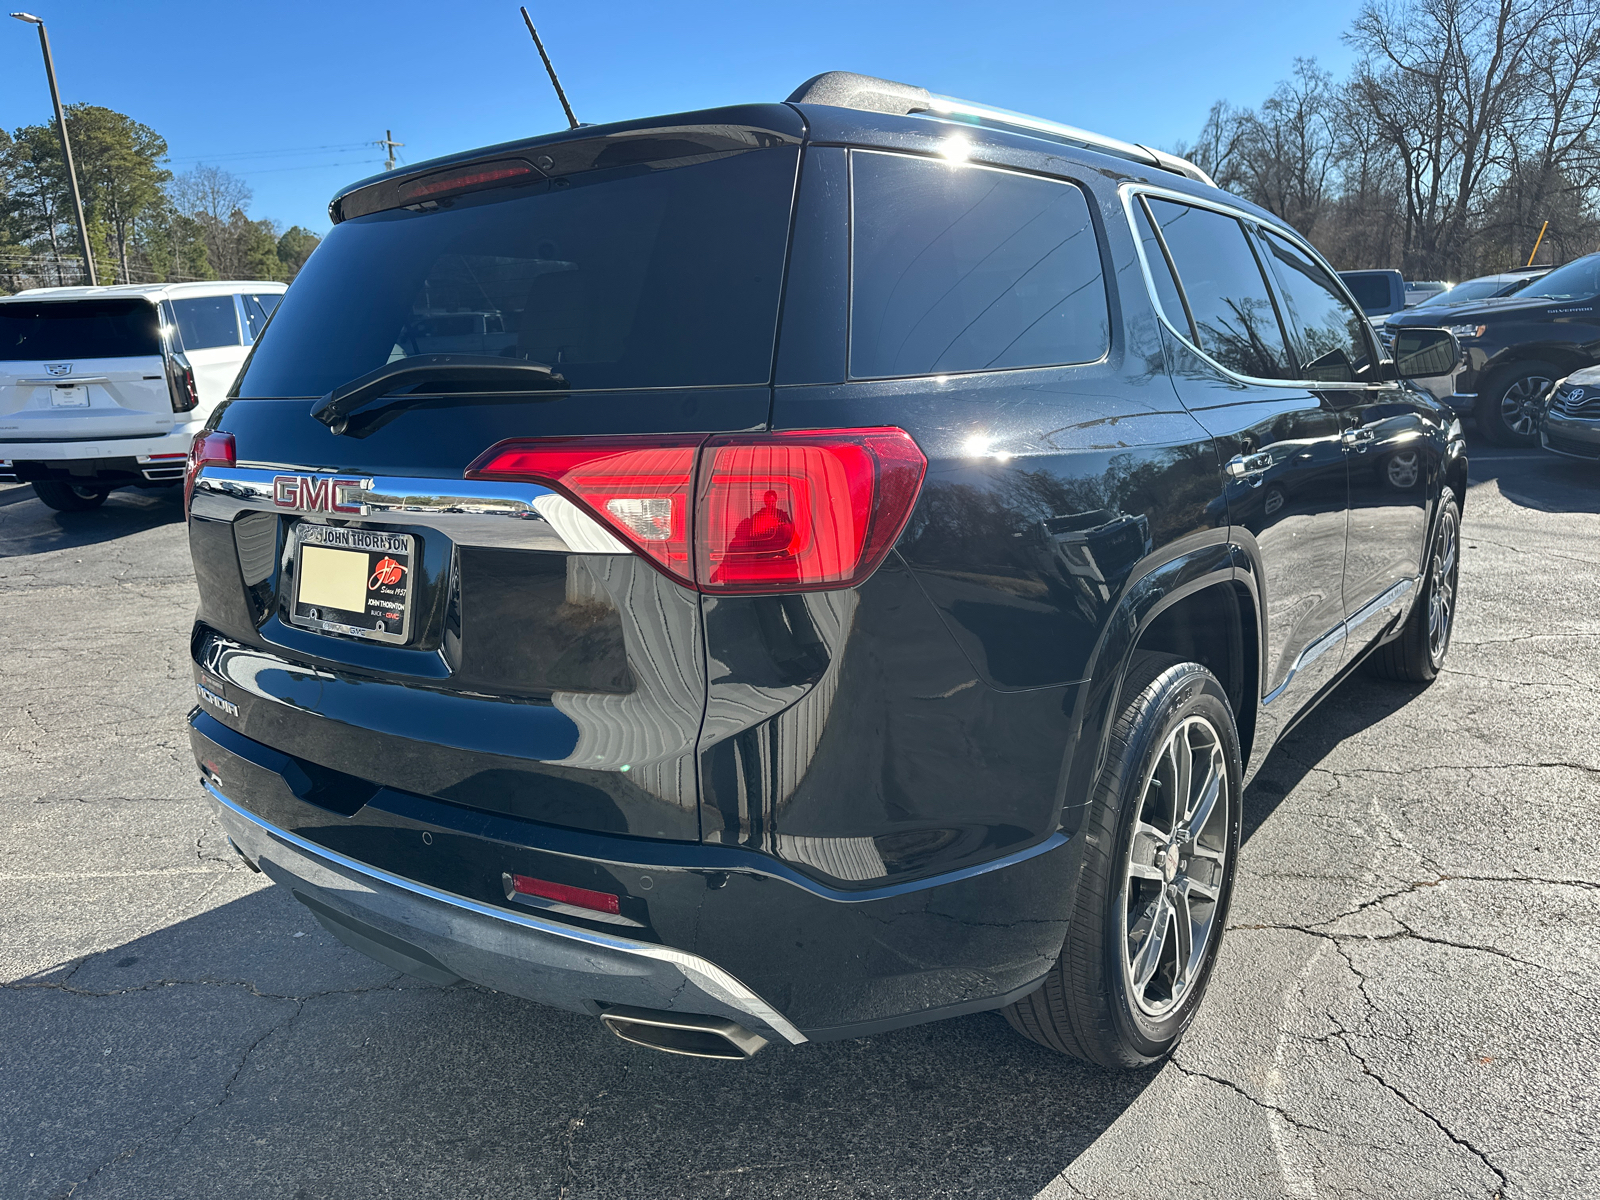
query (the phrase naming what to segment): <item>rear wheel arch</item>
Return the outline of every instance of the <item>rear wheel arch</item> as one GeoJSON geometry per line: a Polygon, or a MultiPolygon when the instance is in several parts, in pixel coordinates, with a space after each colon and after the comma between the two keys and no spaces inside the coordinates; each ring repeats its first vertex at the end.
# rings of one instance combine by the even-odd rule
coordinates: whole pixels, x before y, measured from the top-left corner
{"type": "Polygon", "coordinates": [[[1215,673],[1228,695],[1239,728],[1241,754],[1248,763],[1255,728],[1262,635],[1258,559],[1252,547],[1218,542],[1149,568],[1125,589],[1120,605],[1107,622],[1090,663],[1090,677],[1083,682],[1075,741],[1062,777],[1062,802],[1067,807],[1088,797],[1102,768],[1127,671],[1137,652],[1154,651],[1201,662],[1215,673]]]}

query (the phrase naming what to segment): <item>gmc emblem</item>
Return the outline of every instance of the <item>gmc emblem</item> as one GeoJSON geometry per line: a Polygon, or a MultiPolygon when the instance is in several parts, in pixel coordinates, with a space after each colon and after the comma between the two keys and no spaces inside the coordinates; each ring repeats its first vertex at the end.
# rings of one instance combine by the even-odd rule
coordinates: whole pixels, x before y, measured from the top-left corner
{"type": "Polygon", "coordinates": [[[273,503],[280,508],[309,513],[327,513],[364,515],[367,509],[361,498],[371,485],[371,480],[297,475],[276,475],[273,481],[273,503]]]}

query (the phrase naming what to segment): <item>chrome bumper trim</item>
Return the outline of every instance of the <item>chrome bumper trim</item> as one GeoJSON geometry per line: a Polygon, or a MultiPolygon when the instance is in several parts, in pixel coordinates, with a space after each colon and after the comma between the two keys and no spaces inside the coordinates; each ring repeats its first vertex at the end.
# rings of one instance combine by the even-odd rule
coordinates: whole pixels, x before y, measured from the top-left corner
{"type": "MultiPolygon", "coordinates": [[[[574,952],[585,958],[584,966],[598,979],[622,979],[648,987],[648,976],[675,973],[690,989],[768,1028],[794,1045],[806,1042],[806,1036],[751,989],[711,961],[680,950],[493,907],[387,872],[316,844],[266,822],[229,799],[207,780],[202,781],[227,832],[250,858],[327,893],[359,888],[375,894],[384,886],[442,906],[452,915],[451,933],[463,935],[470,922],[488,921],[500,956],[509,958],[519,932],[525,933],[527,946],[535,947],[549,938],[562,954],[574,952]],[[622,969],[606,970],[607,961],[619,962],[622,969]]],[[[537,954],[516,960],[538,967],[537,954]]],[[[420,939],[423,949],[438,949],[420,939]]]]}
{"type": "Polygon", "coordinates": [[[1574,417],[1548,410],[1544,416],[1541,433],[1549,433],[1576,442],[1588,443],[1600,448],[1600,419],[1594,418],[1574,417]]]}

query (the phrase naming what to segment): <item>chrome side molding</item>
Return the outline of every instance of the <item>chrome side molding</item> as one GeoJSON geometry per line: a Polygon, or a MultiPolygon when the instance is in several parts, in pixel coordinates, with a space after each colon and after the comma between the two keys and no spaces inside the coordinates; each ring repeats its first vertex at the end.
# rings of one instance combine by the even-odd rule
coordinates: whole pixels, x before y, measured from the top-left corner
{"type": "Polygon", "coordinates": [[[1400,581],[1364,605],[1354,614],[1305,647],[1300,653],[1281,684],[1262,699],[1263,705],[1268,705],[1283,695],[1299,674],[1328,652],[1349,641],[1357,641],[1357,631],[1375,617],[1386,614],[1391,608],[1397,611],[1388,615],[1403,615],[1408,606],[1405,602],[1418,583],[1416,579],[1400,581]]]}

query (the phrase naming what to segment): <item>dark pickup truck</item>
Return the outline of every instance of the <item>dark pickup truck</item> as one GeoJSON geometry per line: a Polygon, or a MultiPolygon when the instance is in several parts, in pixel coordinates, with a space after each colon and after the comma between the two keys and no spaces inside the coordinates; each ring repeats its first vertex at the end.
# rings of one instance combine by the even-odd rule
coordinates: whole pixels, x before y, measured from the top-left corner
{"type": "Polygon", "coordinates": [[[1504,445],[1537,445],[1539,416],[1551,386],[1571,372],[1600,363],[1600,254],[1592,254],[1557,269],[1514,295],[1444,309],[1426,306],[1393,315],[1383,333],[1389,342],[1404,329],[1443,328],[1455,335],[1463,351],[1453,372],[1416,381],[1454,410],[1474,413],[1481,433],[1491,441],[1504,445]]]}

